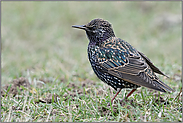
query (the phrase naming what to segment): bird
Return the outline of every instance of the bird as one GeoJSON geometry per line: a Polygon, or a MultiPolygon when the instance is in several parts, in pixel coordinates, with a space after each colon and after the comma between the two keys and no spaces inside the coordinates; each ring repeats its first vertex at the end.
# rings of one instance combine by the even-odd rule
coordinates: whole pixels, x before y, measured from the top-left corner
{"type": "Polygon", "coordinates": [[[113,101],[123,88],[128,88],[132,89],[130,93],[129,92],[125,98],[126,99],[138,88],[142,86],[155,90],[162,92],[168,92],[170,93],[175,91],[159,79],[155,73],[168,77],[167,75],[166,75],[156,67],[146,55],[139,51],[127,42],[115,36],[112,26],[113,25],[106,20],[99,18],[97,18],[84,25],[74,25],[71,27],[75,28],[80,29],[85,31],[87,36],[89,40],[89,42],[87,50],[88,54],[88,58],[91,64],[92,69],[99,79],[106,83],[117,91],[116,92],[115,96],[110,100],[112,105],[113,101]]]}

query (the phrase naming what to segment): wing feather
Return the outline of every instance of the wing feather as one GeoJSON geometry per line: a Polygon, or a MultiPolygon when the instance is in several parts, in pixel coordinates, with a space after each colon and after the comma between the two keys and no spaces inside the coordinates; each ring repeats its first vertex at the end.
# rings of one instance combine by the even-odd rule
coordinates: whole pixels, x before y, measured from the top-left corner
{"type": "Polygon", "coordinates": [[[152,62],[143,54],[140,52],[139,52],[130,45],[129,44],[125,47],[126,46],[122,43],[124,48],[123,50],[115,49],[114,49],[110,47],[105,48],[101,47],[100,50],[100,54],[98,57],[98,59],[102,59],[99,57],[102,56],[103,61],[98,60],[99,62],[99,66],[104,68],[110,74],[117,77],[134,84],[147,87],[152,89],[157,90],[164,92],[169,91],[174,91],[174,90],[160,80],[159,79],[154,73],[155,72],[167,76],[161,72],[158,68],[154,66],[152,62]]]}
{"type": "Polygon", "coordinates": [[[146,61],[153,71],[157,73],[165,76],[169,78],[167,75],[166,75],[161,71],[152,63],[148,57],[147,57],[142,53],[138,51],[138,52],[146,61]]]}

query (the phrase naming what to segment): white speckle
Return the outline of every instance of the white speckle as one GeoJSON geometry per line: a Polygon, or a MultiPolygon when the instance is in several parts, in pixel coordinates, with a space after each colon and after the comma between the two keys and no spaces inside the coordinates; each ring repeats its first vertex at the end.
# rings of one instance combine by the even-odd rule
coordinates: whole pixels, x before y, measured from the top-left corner
{"type": "Polygon", "coordinates": [[[112,78],[109,76],[107,76],[107,78],[112,78]]]}

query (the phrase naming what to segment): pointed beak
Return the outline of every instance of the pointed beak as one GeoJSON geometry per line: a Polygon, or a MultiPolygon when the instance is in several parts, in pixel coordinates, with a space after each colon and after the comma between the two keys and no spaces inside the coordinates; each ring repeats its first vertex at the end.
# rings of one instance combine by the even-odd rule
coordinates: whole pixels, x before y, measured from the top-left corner
{"type": "Polygon", "coordinates": [[[82,29],[86,30],[86,25],[74,25],[71,27],[76,28],[82,29]]]}

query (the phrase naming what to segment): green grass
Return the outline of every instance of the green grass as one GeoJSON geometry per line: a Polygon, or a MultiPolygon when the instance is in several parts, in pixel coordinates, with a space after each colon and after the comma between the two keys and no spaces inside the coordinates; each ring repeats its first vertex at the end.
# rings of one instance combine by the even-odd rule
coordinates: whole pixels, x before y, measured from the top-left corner
{"type": "MultiPolygon", "coordinates": [[[[1,121],[4,122],[23,122],[44,122],[48,121],[57,122],[85,122],[106,121],[143,122],[147,121],[158,122],[173,122],[182,121],[182,111],[179,110],[182,105],[181,99],[173,100],[178,94],[182,85],[181,80],[182,69],[181,52],[181,2],[108,2],[55,2],[35,2],[31,1],[27,2],[7,2],[3,1],[1,5],[2,7],[1,30],[2,34],[1,41],[2,46],[1,63],[1,88],[15,79],[22,77],[27,78],[31,85],[30,89],[22,88],[15,97],[8,93],[11,89],[9,88],[6,96],[1,96],[1,121]],[[145,54],[150,58],[155,65],[173,79],[168,79],[161,76],[157,76],[176,91],[172,94],[158,93],[145,88],[140,88],[130,97],[126,105],[122,106],[118,102],[115,102],[116,108],[106,109],[107,105],[111,98],[115,95],[115,91],[99,80],[93,72],[87,57],[87,47],[88,41],[84,31],[73,29],[71,25],[80,25],[85,24],[95,18],[102,18],[109,21],[112,25],[116,36],[127,41],[137,49],[145,54]],[[44,103],[45,98],[50,94],[58,94],[58,100],[54,100],[54,98],[50,97],[51,103],[44,103]],[[156,100],[155,94],[160,95],[166,101],[170,102],[167,106],[163,101],[159,104],[156,100]],[[44,85],[40,81],[46,81],[44,85]]],[[[129,90],[123,89],[116,99],[118,101],[124,97],[129,90]]]]}

